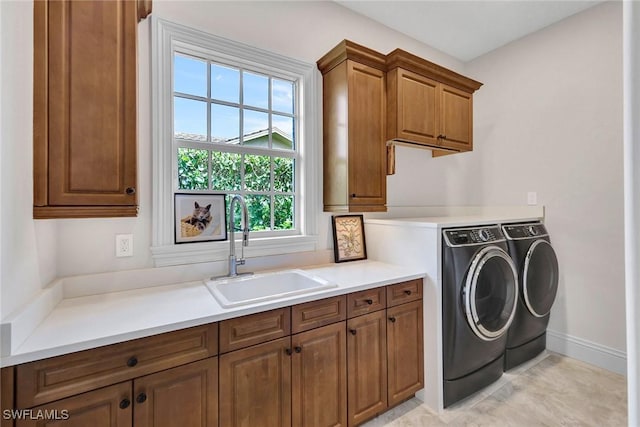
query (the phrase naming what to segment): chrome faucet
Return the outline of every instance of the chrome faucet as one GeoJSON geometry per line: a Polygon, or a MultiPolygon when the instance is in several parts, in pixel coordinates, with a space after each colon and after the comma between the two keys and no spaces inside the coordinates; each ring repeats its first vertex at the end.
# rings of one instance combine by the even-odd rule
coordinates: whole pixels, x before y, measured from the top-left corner
{"type": "MultiPolygon", "coordinates": [[[[248,211],[243,197],[239,195],[235,195],[232,199],[230,205],[229,233],[230,247],[230,251],[228,263],[229,267],[228,277],[234,277],[239,275],[237,271],[237,265],[245,265],[244,252],[244,247],[249,245],[249,230],[248,211]],[[235,250],[235,238],[234,234],[235,230],[235,215],[234,215],[236,203],[239,203],[242,211],[242,232],[243,234],[241,250],[241,258],[237,260],[235,250]]],[[[240,273],[243,274],[252,274],[250,273],[240,273]]]]}

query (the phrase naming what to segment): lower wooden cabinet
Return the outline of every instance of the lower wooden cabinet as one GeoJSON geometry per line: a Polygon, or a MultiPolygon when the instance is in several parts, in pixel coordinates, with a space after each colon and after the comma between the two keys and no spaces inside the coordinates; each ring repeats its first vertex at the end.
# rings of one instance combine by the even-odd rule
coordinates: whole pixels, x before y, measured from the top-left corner
{"type": "Polygon", "coordinates": [[[136,379],[133,383],[134,387],[134,426],[139,427],[171,427],[175,426],[188,427],[218,427],[218,361],[217,357],[207,359],[171,369],[136,379]]]}
{"type": "Polygon", "coordinates": [[[131,399],[131,392],[132,386],[131,381],[117,384],[36,407],[27,412],[22,412],[23,418],[16,421],[16,427],[54,426],[75,427],[125,427],[132,426],[133,405],[131,399]]]}
{"type": "Polygon", "coordinates": [[[347,426],[347,401],[346,336],[345,321],[294,335],[292,339],[293,354],[292,359],[292,420],[294,426],[310,427],[347,426]]]}
{"type": "Polygon", "coordinates": [[[251,427],[255,426],[270,427],[283,427],[291,425],[291,355],[290,336],[243,349],[230,352],[220,356],[219,411],[220,426],[231,427],[251,427]]]}
{"type": "Polygon", "coordinates": [[[398,305],[387,310],[387,351],[388,373],[388,406],[393,406],[411,397],[419,390],[423,388],[424,382],[423,341],[423,304],[421,300],[398,305]]]}
{"type": "Polygon", "coordinates": [[[349,425],[357,425],[383,411],[387,408],[387,355],[386,322],[385,309],[347,320],[347,328],[348,332],[347,343],[348,397],[348,411],[349,425]]]}
{"type": "Polygon", "coordinates": [[[320,300],[173,332],[2,369],[2,406],[20,408],[21,420],[2,420],[2,426],[120,427],[124,426],[147,427],[342,427],[359,425],[410,397],[423,386],[422,282],[417,280],[320,300]]]}

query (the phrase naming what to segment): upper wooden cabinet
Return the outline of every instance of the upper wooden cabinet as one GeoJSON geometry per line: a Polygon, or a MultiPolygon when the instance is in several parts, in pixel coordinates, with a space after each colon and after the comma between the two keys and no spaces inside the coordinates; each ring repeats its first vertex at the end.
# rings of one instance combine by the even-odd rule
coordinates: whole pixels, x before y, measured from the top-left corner
{"type": "Polygon", "coordinates": [[[137,126],[136,106],[137,60],[137,23],[150,12],[151,1],[39,1],[34,1],[34,218],[108,217],[137,215],[137,193],[136,148],[137,126]]]}
{"type": "Polygon", "coordinates": [[[472,104],[472,95],[482,84],[397,48],[387,56],[387,85],[388,107],[387,111],[388,127],[387,139],[399,142],[410,143],[436,149],[462,151],[469,151],[473,149],[472,104]]]}
{"type": "Polygon", "coordinates": [[[382,211],[386,210],[386,89],[385,56],[367,48],[345,40],[320,59],[316,64],[323,75],[323,109],[324,211],[353,212],[382,211]]]}

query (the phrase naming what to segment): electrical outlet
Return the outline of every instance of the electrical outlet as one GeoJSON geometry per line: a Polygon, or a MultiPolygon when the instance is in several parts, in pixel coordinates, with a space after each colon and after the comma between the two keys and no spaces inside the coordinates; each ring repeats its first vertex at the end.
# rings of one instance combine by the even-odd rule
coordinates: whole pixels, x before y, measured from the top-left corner
{"type": "Polygon", "coordinates": [[[115,252],[115,257],[129,257],[133,256],[133,234],[120,234],[116,235],[115,252]]]}
{"type": "Polygon", "coordinates": [[[527,201],[528,205],[537,205],[537,193],[535,192],[528,192],[527,195],[527,201]]]}

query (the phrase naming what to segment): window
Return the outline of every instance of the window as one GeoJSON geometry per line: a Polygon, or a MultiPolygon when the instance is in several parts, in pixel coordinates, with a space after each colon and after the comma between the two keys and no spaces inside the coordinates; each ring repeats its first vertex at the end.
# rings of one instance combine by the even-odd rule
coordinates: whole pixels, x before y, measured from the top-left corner
{"type": "Polygon", "coordinates": [[[233,195],[240,194],[245,198],[250,216],[251,243],[246,250],[247,256],[268,255],[315,250],[319,196],[319,161],[321,156],[316,113],[318,82],[314,66],[221,38],[156,18],[152,18],[154,36],[152,49],[153,73],[152,106],[153,172],[152,252],[156,266],[226,259],[230,242],[203,242],[176,246],[173,240],[173,193],[217,193],[226,195],[228,203],[233,195]]]}
{"type": "Polygon", "coordinates": [[[174,142],[176,155],[177,191],[188,190],[195,193],[202,191],[225,192],[230,203],[231,194],[241,194],[245,199],[249,213],[250,230],[255,232],[296,230],[299,200],[295,177],[296,165],[299,161],[298,148],[296,139],[297,109],[296,95],[298,83],[288,79],[189,55],[175,51],[173,58],[173,104],[174,142]]]}

